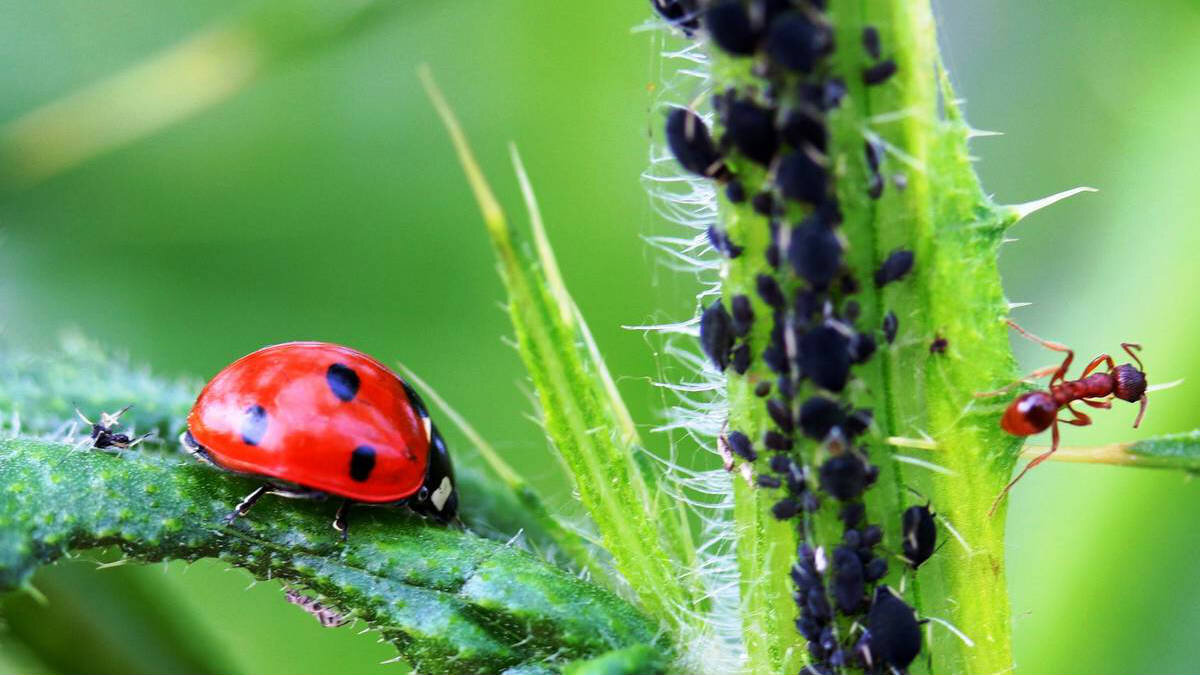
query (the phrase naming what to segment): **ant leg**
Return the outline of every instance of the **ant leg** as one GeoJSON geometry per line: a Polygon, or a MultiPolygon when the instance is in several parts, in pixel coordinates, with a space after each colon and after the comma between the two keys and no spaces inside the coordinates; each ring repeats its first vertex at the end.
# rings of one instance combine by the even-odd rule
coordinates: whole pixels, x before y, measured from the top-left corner
{"type": "Polygon", "coordinates": [[[231,524],[238,518],[246,515],[250,509],[261,497],[270,492],[272,486],[268,484],[264,484],[257,488],[243,499],[235,508],[234,510],[225,517],[225,524],[231,524]]]}
{"type": "Polygon", "coordinates": [[[1054,351],[1064,352],[1066,355],[1063,362],[1051,378],[1050,385],[1052,386],[1056,380],[1061,380],[1065,379],[1065,374],[1073,360],[1074,352],[1068,347],[1060,343],[1046,340],[1029,332],[1014,321],[1007,320],[1008,325],[1019,332],[1027,338],[1042,345],[1047,348],[1054,351]]]}
{"type": "Polygon", "coordinates": [[[1057,420],[1076,426],[1087,426],[1093,422],[1089,416],[1078,411],[1073,408],[1071,403],[1068,403],[1065,407],[1075,418],[1068,420],[1057,420]]]}
{"type": "Polygon", "coordinates": [[[348,540],[348,512],[352,502],[349,500],[343,500],[336,513],[332,525],[334,529],[340,533],[343,541],[348,540]]]}
{"type": "Polygon", "coordinates": [[[1018,475],[1007,484],[997,496],[988,512],[988,516],[992,517],[1004,499],[1015,484],[1027,473],[1033,468],[1050,457],[1058,449],[1060,438],[1059,434],[1058,419],[1052,424],[1052,441],[1050,449],[1032,460],[1020,471],[1018,475]]]}
{"type": "Polygon", "coordinates": [[[1098,400],[1080,399],[1081,402],[1093,408],[1106,409],[1110,409],[1112,404],[1110,400],[1098,400]]]}
{"type": "Polygon", "coordinates": [[[1135,343],[1122,343],[1122,348],[1137,362],[1139,370],[1144,372],[1145,369],[1138,355],[1134,351],[1135,349],[1139,351],[1142,349],[1142,345],[1135,343]]]}
{"type": "Polygon", "coordinates": [[[1101,363],[1105,363],[1110,371],[1115,369],[1116,365],[1112,357],[1107,354],[1101,354],[1088,364],[1080,376],[1080,379],[1086,377],[1098,367],[1101,363]]]}
{"type": "Polygon", "coordinates": [[[1134,428],[1138,428],[1144,417],[1146,411],[1148,400],[1147,396],[1143,394],[1140,399],[1140,407],[1139,412],[1133,426],[1134,428]]]}
{"type": "Polygon", "coordinates": [[[1028,384],[1028,381],[1038,379],[1054,373],[1060,368],[1056,365],[1052,365],[1037,369],[1025,377],[1017,380],[999,389],[990,391],[974,393],[974,397],[980,398],[987,397],[991,397],[1005,394],[1021,384],[1028,384]]]}

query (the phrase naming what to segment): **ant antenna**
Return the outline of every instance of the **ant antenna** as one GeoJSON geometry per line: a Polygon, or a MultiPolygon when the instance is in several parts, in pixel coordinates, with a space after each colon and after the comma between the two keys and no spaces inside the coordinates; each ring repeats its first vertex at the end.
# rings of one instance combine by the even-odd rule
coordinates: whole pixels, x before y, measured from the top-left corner
{"type": "Polygon", "coordinates": [[[1144,372],[1145,369],[1137,353],[1135,353],[1135,349],[1139,351],[1142,349],[1142,345],[1135,343],[1122,343],[1122,346],[1127,353],[1137,362],[1139,370],[1144,372]]]}

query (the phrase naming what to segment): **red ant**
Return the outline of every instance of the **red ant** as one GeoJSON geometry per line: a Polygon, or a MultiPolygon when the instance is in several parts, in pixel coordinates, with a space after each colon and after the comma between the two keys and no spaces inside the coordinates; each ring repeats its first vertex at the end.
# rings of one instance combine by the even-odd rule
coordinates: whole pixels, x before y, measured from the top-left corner
{"type": "MultiPolygon", "coordinates": [[[[1050,457],[1059,447],[1059,421],[1080,427],[1090,425],[1092,418],[1072,408],[1072,403],[1079,401],[1093,408],[1110,409],[1111,403],[1110,396],[1129,402],[1140,402],[1140,409],[1133,426],[1137,428],[1143,419],[1147,405],[1147,383],[1143,365],[1135,350],[1141,350],[1141,344],[1122,343],[1122,347],[1137,364],[1137,368],[1128,363],[1117,366],[1110,355],[1102,354],[1091,361],[1077,380],[1068,380],[1064,377],[1074,358],[1074,351],[1061,344],[1045,340],[1030,333],[1009,319],[1008,324],[1028,338],[1052,350],[1066,353],[1064,360],[1057,368],[1043,369],[1034,373],[1031,377],[1040,377],[1052,372],[1047,389],[1020,394],[1007,408],[999,424],[1008,433],[1018,436],[1030,436],[1052,428],[1052,441],[1049,450],[1030,461],[1016,477],[1008,483],[997,497],[989,511],[989,516],[993,514],[1009,491],[1028,471],[1050,457]],[[1058,414],[1063,407],[1074,416],[1070,419],[1059,419],[1058,414]],[[1102,363],[1108,367],[1107,372],[1094,372],[1102,363]]],[[[1021,381],[1001,390],[980,395],[985,396],[1003,393],[1021,381]]]]}

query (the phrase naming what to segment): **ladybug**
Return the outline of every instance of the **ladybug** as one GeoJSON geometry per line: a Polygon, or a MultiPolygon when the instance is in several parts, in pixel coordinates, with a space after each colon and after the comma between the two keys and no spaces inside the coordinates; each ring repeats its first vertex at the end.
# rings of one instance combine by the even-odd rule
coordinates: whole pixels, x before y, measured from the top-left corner
{"type": "Polygon", "coordinates": [[[404,506],[445,523],[456,516],[458,500],[449,453],[418,394],[402,379],[372,357],[341,345],[319,342],[292,342],[265,347],[236,361],[214,376],[201,392],[188,417],[188,430],[180,437],[187,450],[201,460],[232,472],[264,479],[264,484],[244,498],[226,518],[230,523],[247,512],[264,494],[319,499],[335,496],[343,499],[332,526],[346,538],[347,512],[353,502],[385,506],[404,506]]]}

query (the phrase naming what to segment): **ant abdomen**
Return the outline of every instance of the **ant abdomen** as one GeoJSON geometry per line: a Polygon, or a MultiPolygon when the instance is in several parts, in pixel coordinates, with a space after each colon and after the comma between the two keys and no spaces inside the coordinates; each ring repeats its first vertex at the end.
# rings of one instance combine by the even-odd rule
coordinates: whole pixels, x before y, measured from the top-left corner
{"type": "Polygon", "coordinates": [[[1016,398],[1007,408],[1001,421],[1002,428],[1009,433],[1019,436],[1026,436],[1036,434],[1046,430],[1053,424],[1060,406],[1049,392],[1041,391],[1035,391],[1026,393],[1016,398]]]}

